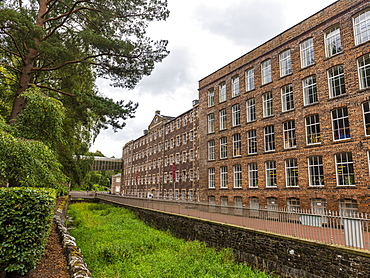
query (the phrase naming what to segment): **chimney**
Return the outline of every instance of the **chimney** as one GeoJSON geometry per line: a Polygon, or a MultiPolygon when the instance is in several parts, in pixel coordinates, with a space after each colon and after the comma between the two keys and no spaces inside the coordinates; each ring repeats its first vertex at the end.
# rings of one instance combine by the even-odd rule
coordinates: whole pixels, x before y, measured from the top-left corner
{"type": "Polygon", "coordinates": [[[156,115],[160,115],[160,110],[156,110],[155,113],[156,115]]]}

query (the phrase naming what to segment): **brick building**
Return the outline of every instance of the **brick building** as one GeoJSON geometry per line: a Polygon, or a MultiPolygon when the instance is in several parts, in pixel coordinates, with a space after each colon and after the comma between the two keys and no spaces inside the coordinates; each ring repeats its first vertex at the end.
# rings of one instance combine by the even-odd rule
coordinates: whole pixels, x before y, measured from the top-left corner
{"type": "Polygon", "coordinates": [[[123,147],[123,169],[121,194],[142,197],[150,197],[170,199],[180,199],[191,201],[199,201],[199,185],[198,148],[198,101],[193,101],[193,108],[182,114],[176,117],[172,117],[161,115],[160,111],[156,111],[153,119],[147,130],[144,131],[144,135],[137,139],[129,142],[123,147]]]}
{"type": "Polygon", "coordinates": [[[201,200],[223,205],[247,206],[251,208],[264,207],[272,209],[285,207],[293,211],[297,209],[332,210],[370,212],[369,152],[370,148],[370,0],[339,0],[331,5],[199,81],[199,157],[201,200]]]}

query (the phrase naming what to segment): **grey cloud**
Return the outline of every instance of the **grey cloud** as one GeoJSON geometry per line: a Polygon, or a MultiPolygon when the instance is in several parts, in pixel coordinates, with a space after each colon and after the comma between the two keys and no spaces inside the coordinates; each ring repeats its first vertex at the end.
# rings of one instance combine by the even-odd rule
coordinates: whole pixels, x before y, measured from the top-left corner
{"type": "Polygon", "coordinates": [[[161,63],[157,64],[151,75],[147,77],[144,77],[142,81],[138,84],[136,88],[141,96],[143,94],[160,95],[171,95],[180,87],[184,88],[185,87],[189,88],[193,85],[195,88],[197,84],[192,84],[194,79],[192,71],[191,62],[191,58],[188,49],[181,47],[177,47],[170,50],[171,52],[167,58],[161,63]]]}
{"type": "Polygon", "coordinates": [[[226,8],[221,9],[216,7],[201,5],[196,11],[196,16],[202,27],[213,33],[226,38],[237,44],[250,48],[254,48],[283,31],[282,29],[284,25],[283,6],[270,0],[249,1],[240,1],[226,8]]]}

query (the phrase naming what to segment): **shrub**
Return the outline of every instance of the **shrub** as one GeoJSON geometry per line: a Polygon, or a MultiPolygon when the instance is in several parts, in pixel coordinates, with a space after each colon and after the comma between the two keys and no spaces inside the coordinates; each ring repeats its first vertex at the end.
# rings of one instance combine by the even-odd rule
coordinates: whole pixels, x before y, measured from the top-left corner
{"type": "Polygon", "coordinates": [[[34,269],[39,259],[43,253],[49,235],[52,222],[53,210],[55,206],[56,193],[55,189],[28,188],[0,188],[0,269],[9,272],[23,275],[34,269]]]}

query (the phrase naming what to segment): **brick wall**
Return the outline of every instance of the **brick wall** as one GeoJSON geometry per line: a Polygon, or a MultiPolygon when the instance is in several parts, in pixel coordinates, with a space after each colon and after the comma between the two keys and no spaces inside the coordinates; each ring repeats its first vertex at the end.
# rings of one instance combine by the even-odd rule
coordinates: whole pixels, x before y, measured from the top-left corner
{"type": "Polygon", "coordinates": [[[355,46],[353,26],[353,16],[370,7],[369,1],[352,1],[340,0],[326,8],[203,79],[199,83],[199,104],[200,162],[201,176],[202,200],[207,201],[211,196],[219,204],[222,198],[228,198],[228,203],[232,204],[235,196],[241,197],[243,204],[248,205],[252,196],[258,198],[260,206],[267,207],[267,198],[271,197],[276,198],[279,207],[285,207],[292,198],[298,200],[302,209],[312,209],[312,199],[319,199],[326,202],[326,209],[339,211],[340,203],[349,200],[354,202],[354,206],[358,206],[358,211],[370,213],[369,199],[370,193],[369,189],[370,181],[369,176],[368,151],[370,147],[370,138],[365,136],[362,103],[370,99],[370,88],[360,90],[357,63],[357,59],[370,51],[370,41],[355,46]],[[335,155],[339,153],[351,153],[354,171],[355,185],[338,187],[335,155]],[[333,131],[332,110],[343,107],[347,108],[351,136],[345,140],[333,140],[333,131]],[[346,93],[332,98],[329,93],[328,71],[335,66],[343,67],[346,93]],[[312,156],[322,156],[323,162],[324,186],[309,186],[308,158],[312,156]],[[314,114],[320,117],[321,144],[309,145],[306,141],[306,117],[314,114]],[[340,31],[342,51],[330,57],[326,55],[324,42],[325,36],[332,27],[338,27],[340,31]],[[303,79],[315,75],[318,103],[305,106],[303,94],[303,79]],[[301,63],[300,44],[309,38],[313,39],[315,63],[302,69],[301,63]],[[298,187],[286,187],[285,159],[296,159],[298,170],[298,187]],[[294,109],[283,112],[281,90],[288,83],[293,87],[294,109]],[[288,121],[294,121],[296,145],[294,148],[285,148],[284,143],[284,124],[288,121]],[[280,78],[279,54],[290,48],[292,72],[280,78]],[[268,188],[266,184],[266,161],[276,161],[276,186],[268,188]],[[275,147],[274,151],[266,152],[265,147],[264,127],[274,125],[275,147]],[[249,163],[258,163],[258,188],[250,188],[247,169],[249,163]],[[262,85],[261,62],[271,59],[272,82],[262,85]],[[273,115],[268,117],[263,116],[263,94],[271,91],[273,99],[273,115]],[[248,130],[256,130],[257,138],[257,153],[252,155],[247,152],[247,134],[248,130]],[[232,157],[232,135],[240,133],[242,140],[242,157],[232,157]],[[255,97],[257,121],[247,122],[246,101],[255,97]],[[242,165],[242,188],[233,188],[233,165],[242,165]],[[245,70],[254,68],[255,89],[247,91],[245,81],[245,70]],[[232,128],[232,107],[235,103],[241,106],[241,124],[232,128]],[[226,137],[228,144],[228,159],[219,159],[220,137],[226,137]],[[220,168],[224,165],[228,170],[228,188],[220,188],[220,168]],[[222,108],[227,110],[227,129],[219,130],[219,112],[222,108]],[[216,159],[211,161],[207,156],[207,143],[210,139],[215,141],[216,159]],[[215,115],[215,132],[207,133],[207,116],[212,113],[215,115]],[[240,94],[232,98],[232,78],[239,76],[240,94]],[[215,168],[215,188],[208,188],[208,168],[215,168]],[[226,101],[219,103],[219,84],[226,82],[226,101]],[[213,88],[215,95],[215,105],[208,106],[208,91],[213,88]]]}

